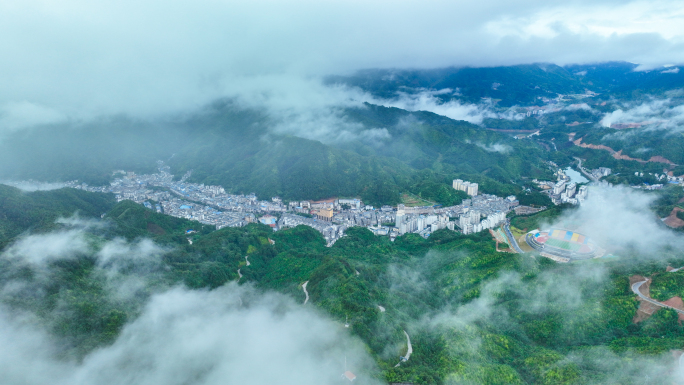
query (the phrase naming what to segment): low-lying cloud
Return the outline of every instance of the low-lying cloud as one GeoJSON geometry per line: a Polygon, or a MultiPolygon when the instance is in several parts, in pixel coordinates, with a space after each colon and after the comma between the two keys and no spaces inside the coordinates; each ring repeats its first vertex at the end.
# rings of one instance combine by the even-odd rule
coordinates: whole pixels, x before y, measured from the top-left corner
{"type": "Polygon", "coordinates": [[[38,235],[26,235],[0,255],[5,261],[0,279],[0,377],[7,384],[47,384],[63,385],[120,384],[124,385],[189,384],[314,384],[339,382],[345,370],[349,370],[365,383],[377,383],[369,376],[376,370],[362,343],[349,335],[348,329],[320,314],[315,308],[303,306],[285,295],[260,291],[248,285],[228,284],[215,290],[189,290],[182,287],[149,289],[156,272],[163,270],[162,255],[169,251],[148,240],[129,242],[122,239],[89,241],[88,226],[78,226],[78,220],[70,220],[77,224],[67,230],[38,235]],[[68,288],[60,288],[60,293],[47,292],[54,261],[78,258],[94,258],[93,282],[102,282],[108,294],[107,304],[97,302],[97,306],[128,303],[127,307],[140,307],[112,343],[89,352],[79,360],[63,354],[63,340],[54,335],[55,322],[60,323],[59,330],[78,326],[65,324],[70,312],[64,297],[73,295],[68,288]],[[30,304],[47,295],[58,296],[64,304],[49,312],[33,313],[30,304]],[[39,274],[28,275],[19,273],[27,268],[39,274]]]}
{"type": "Polygon", "coordinates": [[[276,294],[261,294],[248,287],[240,287],[234,283],[213,291],[191,291],[179,288],[154,296],[137,319],[125,326],[117,340],[112,345],[97,350],[85,357],[81,363],[59,360],[48,353],[54,350],[49,335],[38,328],[7,315],[7,310],[0,307],[0,340],[3,344],[2,352],[14,352],[4,356],[0,377],[24,384],[141,384],[256,384],[317,384],[338,382],[346,367],[368,383],[375,383],[363,374],[372,369],[371,360],[364,351],[361,343],[350,338],[342,326],[324,318],[313,310],[294,303],[290,298],[276,294]]]}
{"type": "Polygon", "coordinates": [[[83,230],[73,229],[64,231],[28,236],[20,239],[6,250],[3,254],[6,257],[27,262],[31,264],[40,265],[52,260],[68,258],[90,252],[90,246],[84,235],[83,230]]]}
{"type": "MultiPolygon", "coordinates": [[[[276,83],[306,83],[331,74],[347,74],[363,68],[436,68],[452,66],[494,66],[541,62],[564,64],[623,60],[642,64],[644,68],[684,61],[681,48],[682,9],[671,2],[635,0],[619,4],[607,1],[548,4],[468,3],[407,1],[394,4],[390,12],[383,2],[356,2],[258,1],[254,2],[174,1],[167,3],[122,1],[89,2],[81,0],[63,0],[59,6],[35,0],[0,3],[0,47],[4,54],[0,66],[0,132],[37,125],[86,120],[121,114],[144,120],[196,110],[215,100],[238,94],[247,99],[259,97],[245,93],[245,87],[266,90],[260,95],[271,95],[283,88],[276,83]]],[[[454,103],[432,106],[429,94],[409,101],[416,108],[434,108],[446,116],[477,122],[481,114],[476,107],[454,103]]],[[[293,105],[307,99],[299,91],[293,105]]]]}
{"type": "Polygon", "coordinates": [[[477,142],[476,145],[481,148],[489,152],[495,152],[499,153],[506,154],[512,151],[514,149],[510,146],[505,144],[496,143],[487,145],[482,143],[477,142]]]}
{"type": "MultiPolygon", "coordinates": [[[[625,104],[615,111],[605,114],[600,123],[605,127],[610,127],[614,124],[637,124],[645,130],[653,129],[666,130],[673,132],[682,132],[684,125],[684,104],[678,104],[672,98],[658,99],[654,98],[639,104],[625,104]]],[[[612,136],[616,137],[620,137],[624,134],[618,132],[612,136]]]]}
{"type": "Polygon", "coordinates": [[[589,198],[577,209],[562,217],[551,226],[563,228],[574,229],[592,238],[609,251],[637,252],[641,256],[647,258],[658,258],[662,257],[663,248],[671,248],[675,250],[684,250],[684,237],[668,229],[659,223],[659,218],[649,209],[658,196],[654,193],[648,193],[621,186],[609,188],[605,187],[589,186],[589,198]]]}
{"type": "Polygon", "coordinates": [[[390,107],[395,107],[411,111],[428,111],[457,120],[462,120],[479,125],[485,117],[495,117],[496,115],[490,112],[485,105],[467,104],[463,104],[455,100],[444,102],[436,95],[454,94],[455,90],[447,89],[433,91],[431,90],[423,90],[416,93],[411,93],[399,92],[397,99],[381,100],[373,100],[372,103],[390,107]]]}
{"type": "Polygon", "coordinates": [[[12,181],[0,180],[0,184],[11,186],[27,192],[40,191],[46,191],[59,189],[65,187],[65,183],[56,183],[33,181],[32,180],[26,181],[12,181]]]}

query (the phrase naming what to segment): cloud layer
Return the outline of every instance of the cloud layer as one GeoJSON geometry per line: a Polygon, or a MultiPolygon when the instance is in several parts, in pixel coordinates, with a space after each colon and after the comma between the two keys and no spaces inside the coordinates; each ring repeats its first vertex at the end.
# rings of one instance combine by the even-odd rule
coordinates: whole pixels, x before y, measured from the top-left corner
{"type": "MultiPolygon", "coordinates": [[[[122,113],[144,118],[192,110],[220,97],[237,95],[248,100],[269,99],[286,89],[299,89],[295,99],[287,98],[293,105],[312,100],[315,93],[304,96],[301,88],[327,74],[341,74],[363,68],[390,68],[504,65],[535,62],[566,63],[625,60],[650,66],[684,62],[682,43],[684,36],[684,8],[678,4],[664,1],[598,2],[576,1],[557,3],[520,2],[513,4],[497,1],[469,3],[442,1],[425,2],[409,1],[388,5],[382,2],[362,2],[262,1],[248,2],[202,0],[89,2],[82,0],[68,0],[55,4],[38,0],[0,3],[0,48],[4,54],[0,66],[0,127],[5,130],[31,125],[77,120],[122,113]]],[[[445,113],[469,117],[475,113],[468,107],[447,104],[445,113]]]]}
{"type": "MultiPolygon", "coordinates": [[[[679,132],[683,130],[684,124],[684,105],[672,98],[658,99],[654,98],[638,104],[626,104],[611,113],[608,113],[602,118],[601,123],[604,127],[609,127],[614,124],[623,123],[627,124],[632,123],[642,124],[647,129],[666,129],[675,132],[679,132]]],[[[672,93],[678,96],[681,95],[681,91],[672,93]]],[[[617,137],[622,136],[618,132],[617,137]]]]}
{"type": "MultiPolygon", "coordinates": [[[[147,239],[130,243],[121,239],[95,241],[85,230],[91,224],[72,219],[63,222],[73,225],[65,231],[25,236],[0,255],[4,272],[0,277],[0,376],[4,384],[27,384],[86,385],[95,384],[206,384],[317,384],[338,382],[345,370],[351,370],[366,384],[376,383],[368,374],[375,371],[373,361],[367,354],[361,342],[351,337],[343,326],[281,294],[260,292],[250,286],[231,283],[212,291],[160,287],[155,273],[162,269],[161,256],[167,251],[147,239]],[[69,314],[75,310],[68,304],[76,294],[72,288],[59,287],[58,294],[50,282],[54,261],[84,257],[95,258],[96,265],[90,276],[78,279],[91,279],[95,287],[102,284],[107,294],[96,307],[127,304],[128,309],[139,307],[113,343],[90,352],[80,360],[70,359],[63,351],[64,340],[56,338],[50,330],[57,328],[79,328],[69,314]],[[48,296],[58,299],[56,308],[33,313],[30,306],[48,296]],[[27,275],[27,268],[35,272],[27,275]]],[[[94,299],[79,297],[85,301],[94,299]]]]}
{"type": "Polygon", "coordinates": [[[170,384],[300,384],[335,383],[345,371],[345,356],[348,368],[360,376],[371,367],[361,344],[347,337],[344,328],[293,302],[284,296],[272,294],[262,295],[251,289],[232,284],[213,291],[190,291],[178,288],[153,297],[139,318],[126,326],[114,344],[93,352],[80,363],[58,360],[49,353],[55,351],[49,336],[40,329],[9,315],[7,309],[0,308],[0,340],[3,344],[3,354],[0,376],[11,383],[40,384],[170,384]]]}
{"type": "Polygon", "coordinates": [[[562,228],[574,229],[591,237],[601,245],[610,251],[626,252],[635,251],[641,256],[647,258],[663,258],[663,248],[671,248],[675,250],[684,250],[684,239],[662,225],[650,208],[657,196],[622,186],[610,188],[591,186],[589,190],[589,199],[576,210],[571,212],[552,225],[562,228]]]}

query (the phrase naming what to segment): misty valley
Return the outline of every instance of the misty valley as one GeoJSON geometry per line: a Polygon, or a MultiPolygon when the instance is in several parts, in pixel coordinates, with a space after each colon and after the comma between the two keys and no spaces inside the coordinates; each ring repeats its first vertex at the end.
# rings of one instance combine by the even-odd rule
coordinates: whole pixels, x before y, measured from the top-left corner
{"type": "Polygon", "coordinates": [[[149,2],[91,3],[68,0],[62,3],[0,1],[0,313],[0,385],[173,385],[358,384],[362,385],[593,384],[684,384],[684,94],[682,6],[656,2],[538,4],[402,2],[398,3],[210,2],[155,4],[149,2]]]}

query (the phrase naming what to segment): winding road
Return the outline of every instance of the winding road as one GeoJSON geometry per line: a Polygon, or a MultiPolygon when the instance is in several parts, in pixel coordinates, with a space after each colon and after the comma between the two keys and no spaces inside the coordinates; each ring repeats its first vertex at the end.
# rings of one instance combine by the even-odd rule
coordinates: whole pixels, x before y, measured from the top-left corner
{"type": "Polygon", "coordinates": [[[640,288],[644,283],[648,282],[648,279],[646,280],[634,283],[631,287],[632,291],[645,301],[657,306],[671,309],[681,314],[684,314],[684,310],[681,310],[665,304],[655,300],[641,293],[640,288]]]}
{"type": "Polygon", "coordinates": [[[307,281],[303,283],[302,288],[304,292],[306,297],[305,300],[303,304],[307,304],[308,300],[309,300],[309,296],[308,292],[306,288],[308,284],[309,281],[307,281]]]}
{"type": "Polygon", "coordinates": [[[412,346],[409,335],[408,335],[406,331],[405,330],[403,331],[406,336],[407,340],[407,346],[408,344],[406,356],[404,356],[400,357],[400,362],[394,367],[399,367],[401,363],[401,362],[405,362],[408,361],[413,351],[412,346]]]}

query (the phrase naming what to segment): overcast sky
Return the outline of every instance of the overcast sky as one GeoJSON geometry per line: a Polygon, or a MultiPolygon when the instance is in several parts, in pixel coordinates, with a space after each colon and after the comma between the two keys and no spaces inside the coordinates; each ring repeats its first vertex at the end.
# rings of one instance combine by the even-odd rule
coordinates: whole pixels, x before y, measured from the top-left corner
{"type": "Polygon", "coordinates": [[[29,124],[120,113],[143,117],[196,108],[217,97],[252,93],[259,95],[307,87],[323,74],[342,74],[368,67],[405,67],[486,66],[536,62],[571,63],[624,60],[650,66],[684,63],[684,3],[676,1],[462,1],[305,1],[135,0],[100,1],[74,0],[6,0],[0,2],[0,124],[12,128],[29,124]]]}

